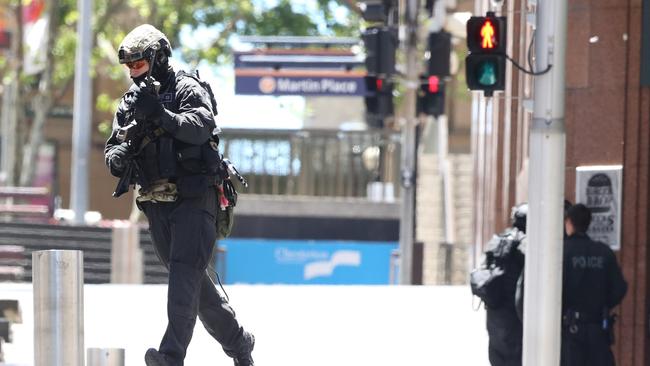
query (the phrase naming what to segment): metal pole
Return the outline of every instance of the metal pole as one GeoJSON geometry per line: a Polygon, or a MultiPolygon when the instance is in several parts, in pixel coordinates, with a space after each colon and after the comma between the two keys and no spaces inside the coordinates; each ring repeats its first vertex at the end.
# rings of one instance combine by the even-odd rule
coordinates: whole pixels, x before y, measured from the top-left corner
{"type": "Polygon", "coordinates": [[[436,120],[438,127],[438,144],[439,166],[439,173],[442,178],[443,190],[444,233],[445,243],[451,245],[456,243],[455,230],[454,184],[453,179],[452,164],[449,157],[448,138],[448,121],[446,115],[441,115],[436,120]]]}
{"type": "Polygon", "coordinates": [[[404,101],[405,105],[404,115],[404,123],[402,127],[402,147],[401,162],[402,198],[400,228],[400,284],[412,284],[413,241],[414,237],[414,188],[416,149],[416,127],[417,123],[416,106],[417,91],[419,87],[417,43],[417,17],[419,6],[419,0],[406,0],[404,23],[405,30],[399,33],[405,37],[403,41],[406,57],[406,88],[404,101]]]}
{"type": "Polygon", "coordinates": [[[529,211],[527,222],[528,238],[525,279],[523,365],[528,366],[538,365],[543,366],[558,365],[560,360],[563,242],[563,207],[565,168],[565,137],[564,114],[565,90],[565,65],[567,10],[567,0],[552,0],[537,3],[536,49],[536,71],[542,71],[552,64],[550,71],[535,78],[534,111],[530,140],[529,211]]]}
{"type": "Polygon", "coordinates": [[[87,353],[87,364],[90,366],[125,366],[125,354],[124,349],[110,348],[88,348],[87,353]]]}
{"type": "Polygon", "coordinates": [[[84,216],[87,210],[88,192],[88,162],[90,145],[91,107],[91,98],[92,94],[91,81],[89,73],[92,42],[92,32],[91,28],[92,16],[92,0],[77,0],[77,5],[80,13],[77,25],[77,33],[78,41],[76,50],[74,94],[73,135],[72,170],[70,193],[70,206],[75,215],[73,221],[78,224],[84,222],[84,216]]]}
{"type": "Polygon", "coordinates": [[[1,160],[0,164],[3,175],[4,175],[2,184],[9,186],[14,185],[15,159],[16,121],[16,115],[15,106],[17,102],[16,97],[17,90],[16,86],[17,82],[14,78],[12,81],[4,82],[3,85],[2,108],[2,114],[0,117],[0,130],[2,134],[1,139],[1,160]]]}
{"type": "Polygon", "coordinates": [[[111,283],[129,283],[138,284],[143,282],[143,257],[139,243],[139,226],[129,221],[115,221],[112,232],[111,270],[111,283]]]}
{"type": "Polygon", "coordinates": [[[48,250],[32,252],[34,309],[34,366],[84,366],[83,277],[83,255],[81,251],[67,250],[48,250]]]}

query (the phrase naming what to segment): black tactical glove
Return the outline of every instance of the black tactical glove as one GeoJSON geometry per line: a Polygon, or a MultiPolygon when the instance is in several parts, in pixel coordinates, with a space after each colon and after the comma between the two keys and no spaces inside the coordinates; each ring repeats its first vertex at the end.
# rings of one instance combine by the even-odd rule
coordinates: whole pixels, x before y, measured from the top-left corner
{"type": "Polygon", "coordinates": [[[125,141],[123,143],[112,148],[107,155],[107,163],[109,167],[111,174],[115,176],[120,176],[124,170],[126,166],[126,162],[128,153],[128,145],[125,141]]]}
{"type": "Polygon", "coordinates": [[[164,108],[160,102],[157,96],[141,86],[140,88],[135,89],[133,97],[134,99],[135,113],[137,117],[142,119],[151,120],[155,122],[159,121],[164,112],[164,108]]]}

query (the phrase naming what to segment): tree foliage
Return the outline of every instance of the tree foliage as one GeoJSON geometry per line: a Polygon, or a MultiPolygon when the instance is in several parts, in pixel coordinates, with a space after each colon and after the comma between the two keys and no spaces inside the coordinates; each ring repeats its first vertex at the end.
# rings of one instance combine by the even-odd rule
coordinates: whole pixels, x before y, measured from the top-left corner
{"type": "MultiPolygon", "coordinates": [[[[354,36],[358,34],[359,20],[353,12],[349,12],[349,16],[343,20],[335,18],[335,9],[346,5],[334,0],[314,0],[313,10],[307,14],[304,7],[287,0],[268,1],[262,0],[94,0],[93,26],[94,38],[91,76],[97,77],[97,70],[101,70],[102,77],[128,82],[123,66],[117,63],[117,48],[125,35],[136,26],[143,23],[152,24],[164,32],[171,41],[175,58],[180,53],[187,63],[196,64],[203,59],[214,65],[230,62],[232,36],[240,35],[354,36]],[[209,36],[199,42],[199,46],[181,44],[181,37],[184,32],[190,34],[198,30],[209,36]]],[[[45,0],[52,24],[50,28],[51,43],[48,50],[46,70],[35,76],[21,75],[20,62],[12,62],[0,54],[0,71],[5,75],[15,74],[20,75],[9,83],[18,83],[22,104],[29,105],[34,98],[44,101],[32,105],[44,116],[48,115],[50,109],[60,103],[61,98],[71,90],[75,74],[76,27],[80,16],[77,7],[77,0],[45,0]]],[[[101,93],[94,96],[94,107],[100,111],[112,110],[119,95],[101,93]]],[[[18,139],[17,146],[39,145],[42,138],[39,134],[26,133],[18,139]]],[[[0,9],[5,9],[7,14],[19,14],[20,0],[0,0],[0,9]]],[[[25,119],[16,123],[42,129],[42,123],[25,119]]],[[[26,157],[21,170],[27,169],[33,171],[33,159],[26,157]]],[[[15,58],[22,60],[22,49],[15,58]]],[[[19,19],[12,23],[21,23],[19,19]]]]}

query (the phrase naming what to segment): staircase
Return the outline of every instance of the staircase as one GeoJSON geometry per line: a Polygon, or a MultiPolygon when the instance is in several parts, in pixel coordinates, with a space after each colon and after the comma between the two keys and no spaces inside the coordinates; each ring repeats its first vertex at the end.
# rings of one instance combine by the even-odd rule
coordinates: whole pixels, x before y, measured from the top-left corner
{"type": "Polygon", "coordinates": [[[423,263],[423,284],[463,284],[467,282],[469,261],[468,252],[471,240],[472,200],[472,165],[471,154],[450,154],[453,195],[455,234],[455,243],[445,243],[444,228],[444,215],[443,186],[438,164],[438,154],[421,154],[418,161],[418,170],[416,212],[416,240],[424,244],[423,263]]]}
{"type": "MultiPolygon", "coordinates": [[[[14,280],[26,282],[32,282],[32,252],[43,250],[82,250],[84,260],[84,284],[110,283],[111,259],[111,239],[112,229],[99,227],[58,225],[23,223],[13,223],[1,222],[0,227],[0,250],[9,246],[15,246],[23,248],[23,259],[15,259],[13,265],[21,266],[24,270],[21,277],[14,280]]],[[[147,230],[140,230],[140,245],[143,250],[144,266],[144,283],[167,283],[167,276],[166,269],[160,265],[151,245],[151,239],[147,230]]]]}

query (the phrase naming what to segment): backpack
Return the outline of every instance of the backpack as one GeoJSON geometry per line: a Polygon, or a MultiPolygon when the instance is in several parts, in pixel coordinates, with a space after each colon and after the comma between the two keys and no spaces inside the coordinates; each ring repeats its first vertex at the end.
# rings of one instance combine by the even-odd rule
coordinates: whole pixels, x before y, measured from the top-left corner
{"type": "Polygon", "coordinates": [[[485,305],[490,308],[495,308],[500,306],[504,299],[504,276],[507,265],[507,261],[511,259],[513,253],[517,248],[521,240],[522,233],[516,229],[509,230],[501,234],[494,235],[488,243],[484,261],[479,267],[471,271],[470,276],[470,285],[472,294],[480,298],[485,305]]]}
{"type": "MultiPolygon", "coordinates": [[[[217,191],[217,199],[218,203],[216,219],[217,235],[218,240],[226,238],[231,234],[234,223],[234,208],[237,202],[237,193],[230,177],[234,175],[246,188],[248,185],[244,177],[242,177],[232,163],[226,158],[219,154],[220,160],[219,167],[217,173],[218,178],[217,191]]],[[[210,84],[200,78],[198,69],[191,73],[181,70],[176,73],[177,80],[184,77],[189,77],[195,80],[206,92],[210,96],[211,107],[213,115],[217,115],[217,103],[210,84]]],[[[219,139],[217,134],[213,134],[211,145],[218,152],[219,139]]],[[[217,127],[218,132],[221,130],[217,127]]]]}

